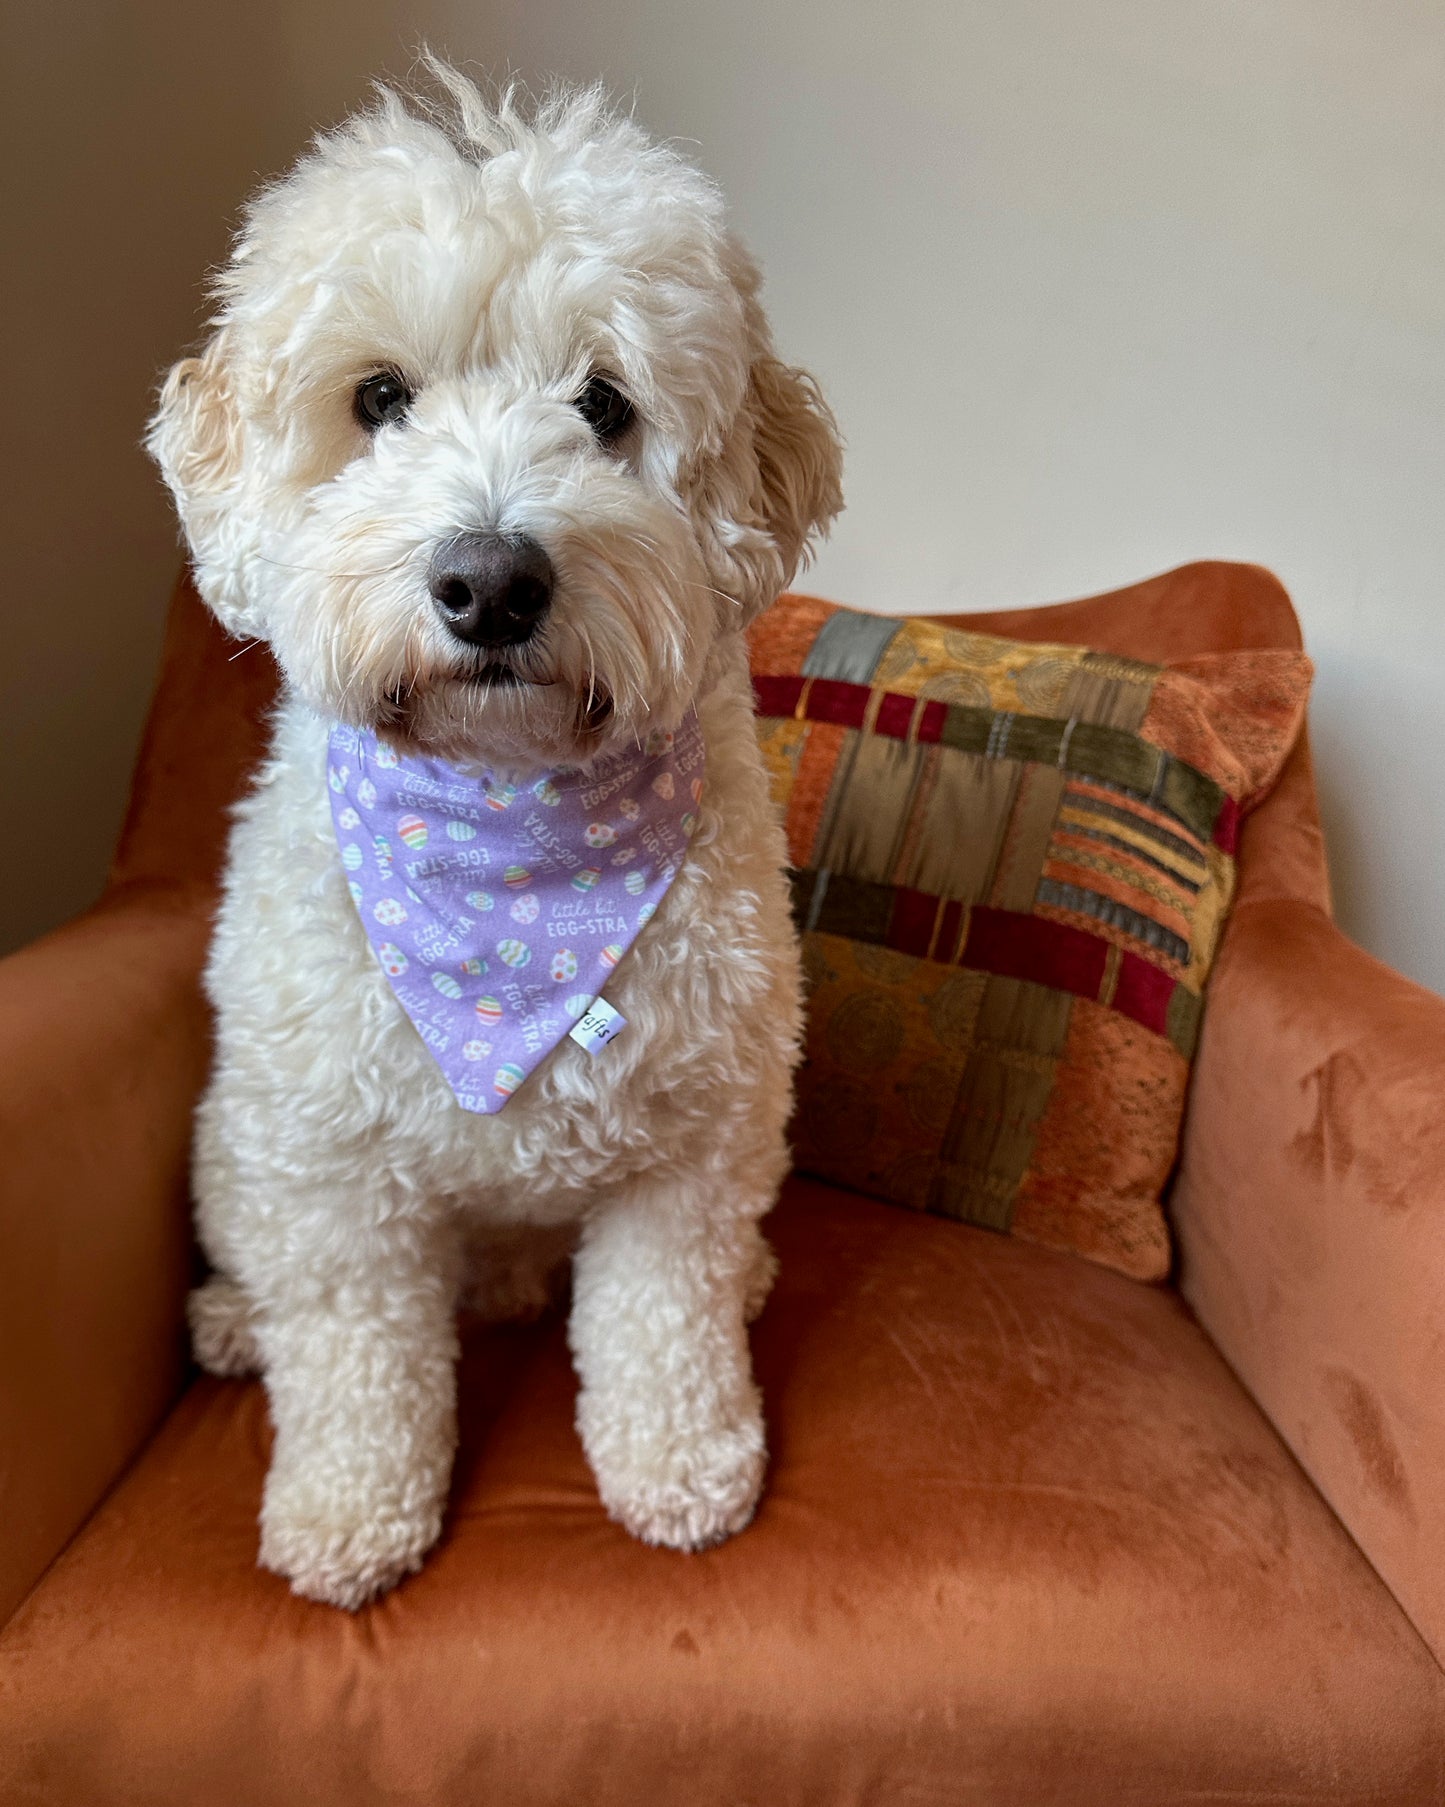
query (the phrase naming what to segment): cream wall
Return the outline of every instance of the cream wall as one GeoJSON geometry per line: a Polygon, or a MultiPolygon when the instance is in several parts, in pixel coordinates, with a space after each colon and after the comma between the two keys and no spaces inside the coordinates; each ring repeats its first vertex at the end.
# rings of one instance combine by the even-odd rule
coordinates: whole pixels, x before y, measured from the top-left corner
{"type": "MultiPolygon", "coordinates": [[[[68,829],[52,882],[6,891],[8,939],[54,918],[93,891],[122,791],[171,553],[168,524],[133,447],[149,372],[184,336],[192,282],[254,167],[267,168],[382,67],[400,71],[422,37],[497,74],[605,76],[657,131],[687,139],[728,188],[739,224],[764,259],[780,344],[822,377],[850,439],[849,511],[810,581],[835,597],[888,609],[999,606],[1108,588],[1196,556],[1231,556],[1269,563],[1293,589],[1320,672],[1314,727],[1342,921],[1367,947],[1445,991],[1445,836],[1436,773],[1445,762],[1445,9],[1435,0],[1169,0],[904,0],[889,7],[810,0],[661,5],[657,0],[429,0],[295,0],[195,34],[195,13],[136,4],[76,45],[74,23],[29,22],[50,58],[15,129],[32,201],[20,235],[41,278],[22,342],[45,353],[27,366],[20,526],[10,536],[14,618],[4,719],[68,829]]],[[[32,796],[3,798],[9,841],[34,815],[32,796]]]]}

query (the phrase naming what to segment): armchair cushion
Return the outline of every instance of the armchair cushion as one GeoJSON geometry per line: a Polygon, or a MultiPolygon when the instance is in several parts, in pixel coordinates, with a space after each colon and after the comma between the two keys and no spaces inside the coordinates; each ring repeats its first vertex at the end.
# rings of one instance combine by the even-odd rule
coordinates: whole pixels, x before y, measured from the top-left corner
{"type": "Polygon", "coordinates": [[[719,1549],[691,1557],[641,1547],[605,1518],[572,1427],[574,1384],[560,1324],[486,1334],[464,1358],[462,1443],[445,1541],[418,1577],[356,1618],[299,1600],[253,1564],[268,1433],[258,1386],[201,1382],[0,1638],[0,1799],[59,1807],[372,1807],[372,1803],[736,1807],[738,1803],[987,1802],[992,1807],[1157,1807],[1228,1799],[1425,1807],[1445,1784],[1443,1680],[1409,1623],[1174,1294],[1022,1243],[794,1180],[774,1221],[782,1278],[753,1335],[774,1456],[755,1525],[719,1549]]]}
{"type": "Polygon", "coordinates": [[[1283,647],[1208,653],[1161,665],[1068,644],[1001,639],[937,621],[869,615],[805,597],[787,597],[751,631],[760,736],[787,824],[811,1000],[794,1140],[799,1168],[892,1201],[989,1226],[1098,1259],[1140,1278],[1162,1278],[1171,1257],[1160,1196],[1173,1163],[1204,990],[1234,886],[1240,813],[1277,778],[1301,723],[1310,670],[1303,653],[1283,647]]]}

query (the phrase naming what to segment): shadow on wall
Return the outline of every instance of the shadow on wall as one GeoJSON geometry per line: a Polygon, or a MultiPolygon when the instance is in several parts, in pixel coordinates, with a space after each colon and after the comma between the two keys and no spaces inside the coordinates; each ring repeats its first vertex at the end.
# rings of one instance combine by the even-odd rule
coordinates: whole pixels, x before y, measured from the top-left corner
{"type": "Polygon", "coordinates": [[[0,839],[25,853],[26,882],[0,888],[0,951],[7,951],[88,904],[99,889],[120,818],[179,551],[171,509],[139,444],[158,374],[197,336],[205,316],[202,276],[221,257],[238,205],[259,178],[286,164],[314,126],[353,105],[376,67],[400,64],[394,21],[337,35],[323,57],[294,42],[295,10],[276,0],[236,9],[131,0],[130,5],[11,9],[6,54],[14,81],[0,123],[10,192],[6,200],[8,415],[1,474],[8,590],[3,602],[7,650],[0,677],[7,771],[25,778],[0,790],[0,839]]]}

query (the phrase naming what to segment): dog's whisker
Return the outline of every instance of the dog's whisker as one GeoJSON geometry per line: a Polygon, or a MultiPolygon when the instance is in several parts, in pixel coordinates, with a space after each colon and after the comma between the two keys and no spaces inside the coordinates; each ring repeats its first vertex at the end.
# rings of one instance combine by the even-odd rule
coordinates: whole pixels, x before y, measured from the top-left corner
{"type": "Polygon", "coordinates": [[[740,599],[711,585],[699,581],[679,578],[675,580],[686,587],[699,590],[713,595],[737,608],[742,608],[743,604],[740,599]]]}
{"type": "Polygon", "coordinates": [[[411,562],[411,555],[403,555],[389,564],[380,564],[365,572],[343,572],[324,567],[279,560],[255,551],[251,556],[258,562],[295,574],[316,576],[330,581],[354,583],[362,583],[397,574],[411,562]]]}

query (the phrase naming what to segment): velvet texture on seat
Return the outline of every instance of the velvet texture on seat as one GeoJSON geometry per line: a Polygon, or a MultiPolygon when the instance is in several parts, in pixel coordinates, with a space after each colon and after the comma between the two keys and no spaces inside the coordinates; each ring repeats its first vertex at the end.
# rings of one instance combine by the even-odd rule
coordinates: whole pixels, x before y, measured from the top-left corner
{"type": "Polygon", "coordinates": [[[1214,980],[1218,1013],[1202,1044],[1174,1210],[1185,1255],[1180,1283],[1220,1346],[1375,1563],[1436,1653],[1445,1660],[1445,1005],[1346,942],[1316,908],[1275,899],[1242,910],[1214,980]]]}
{"type": "Polygon", "coordinates": [[[1384,1588],[1177,1300],[1076,1260],[797,1181],[774,1221],[782,1279],[754,1334],[774,1457],[759,1517],[745,1534],[699,1557],[646,1549],[605,1519],[572,1427],[573,1379],[559,1324],[480,1337],[464,1363],[462,1447],[444,1541],[420,1575],[359,1618],[296,1600],[281,1579],[255,1571],[255,1520],[269,1439],[259,1386],[202,1382],[20,1614],[0,1646],[0,1799],[108,1807],[359,1807],[379,1800],[518,1807],[979,1801],[993,1807],[1282,1799],[1390,1807],[1437,1800],[1445,1775],[1438,1672],[1384,1588]]]}

